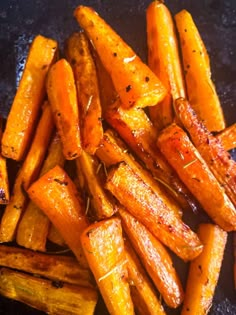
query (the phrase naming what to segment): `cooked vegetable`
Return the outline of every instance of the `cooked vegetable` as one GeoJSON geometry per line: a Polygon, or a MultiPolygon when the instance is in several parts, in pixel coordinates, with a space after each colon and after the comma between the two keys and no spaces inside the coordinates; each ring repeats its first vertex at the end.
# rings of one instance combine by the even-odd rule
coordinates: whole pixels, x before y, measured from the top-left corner
{"type": "Polygon", "coordinates": [[[219,226],[211,224],[200,224],[198,231],[198,235],[204,246],[202,253],[190,263],[190,267],[187,282],[186,293],[182,310],[181,315],[193,314],[204,315],[208,314],[212,304],[213,296],[218,280],[223,259],[224,252],[227,239],[227,233],[222,230],[219,226]]]}
{"type": "Polygon", "coordinates": [[[174,100],[180,97],[185,97],[185,88],[178,48],[178,42],[176,37],[175,26],[170,12],[163,1],[152,1],[148,7],[146,12],[147,32],[148,60],[148,64],[150,68],[160,79],[167,91],[167,94],[163,101],[157,105],[149,108],[150,117],[154,125],[159,129],[161,129],[173,122],[174,116],[173,108],[172,104],[174,100]]]}
{"type": "Polygon", "coordinates": [[[86,35],[82,32],[74,32],[68,39],[66,43],[66,56],[72,67],[74,73],[77,90],[78,100],[81,116],[81,132],[83,149],[88,153],[94,154],[103,136],[103,130],[101,118],[101,108],[97,76],[95,65],[89,47],[89,43],[86,35]]]}
{"type": "Polygon", "coordinates": [[[173,266],[173,262],[168,252],[156,237],[142,224],[134,217],[130,214],[124,209],[120,208],[119,213],[122,219],[122,225],[131,242],[139,256],[148,273],[164,300],[167,305],[173,308],[177,307],[182,303],[183,299],[183,291],[182,286],[175,269],[173,266]]]}
{"type": "Polygon", "coordinates": [[[32,276],[21,272],[11,270],[3,267],[0,271],[0,294],[4,296],[27,304],[42,311],[53,314],[58,315],[93,315],[98,298],[96,290],[89,288],[59,282],[55,281],[51,281],[37,277],[32,276]]]}
{"type": "Polygon", "coordinates": [[[80,114],[78,110],[77,96],[76,89],[73,72],[71,66],[65,59],[61,59],[54,64],[51,68],[48,74],[47,81],[47,91],[54,118],[55,123],[59,134],[61,138],[63,149],[63,153],[66,159],[74,159],[81,154],[81,144],[80,133],[79,120],[80,114]]]}
{"type": "Polygon", "coordinates": [[[219,133],[216,136],[219,140],[221,143],[224,149],[224,150],[228,151],[233,149],[236,148],[236,123],[234,123],[234,124],[224,129],[219,133]]]}
{"type": "Polygon", "coordinates": [[[113,218],[105,220],[90,225],[84,232],[81,237],[82,246],[88,262],[107,307],[108,310],[111,315],[134,314],[133,304],[130,296],[130,292],[128,280],[127,261],[124,245],[120,220],[117,218],[113,218]]]}
{"type": "Polygon", "coordinates": [[[50,224],[47,236],[48,240],[51,241],[51,242],[63,247],[66,247],[66,244],[63,238],[57,228],[52,224],[50,224]]]}
{"type": "Polygon", "coordinates": [[[125,108],[136,107],[143,107],[156,105],[159,102],[164,98],[166,92],[164,87],[161,82],[147,66],[123,40],[93,9],[82,5],[75,8],[74,15],[80,25],[85,31],[96,50],[104,66],[110,74],[116,90],[122,100],[122,104],[125,108]]]}
{"type": "Polygon", "coordinates": [[[183,58],[183,62],[188,98],[191,104],[199,117],[210,131],[219,131],[225,128],[225,123],[223,113],[215,87],[211,79],[210,61],[206,49],[190,13],[185,10],[183,10],[175,15],[176,26],[180,37],[180,44],[183,58]]]}
{"type": "Polygon", "coordinates": [[[211,172],[206,163],[202,158],[197,150],[193,145],[185,132],[181,128],[174,124],[172,124],[161,132],[157,142],[160,149],[170,163],[189,189],[199,201],[203,208],[212,219],[214,221],[226,231],[231,231],[236,229],[236,212],[235,208],[225,193],[225,192],[211,172]]]}
{"type": "Polygon", "coordinates": [[[131,214],[148,228],[156,237],[173,251],[180,257],[185,260],[190,260],[196,257],[202,251],[202,246],[196,234],[185,224],[177,214],[171,211],[156,192],[152,188],[148,183],[131,169],[126,163],[122,162],[115,168],[109,172],[106,186],[119,201],[131,214]]]}
{"type": "Polygon", "coordinates": [[[25,210],[28,200],[27,196],[26,191],[30,185],[38,176],[39,172],[47,151],[47,147],[50,141],[53,129],[53,120],[50,106],[45,102],[40,120],[37,126],[34,138],[29,151],[23,164],[17,175],[14,185],[12,195],[9,203],[6,207],[3,215],[1,220],[0,229],[0,242],[8,242],[13,240],[15,236],[17,225],[22,215],[25,210]]]}
{"type": "Polygon", "coordinates": [[[81,245],[80,240],[80,236],[84,230],[88,225],[83,202],[74,184],[65,171],[60,166],[56,166],[45,174],[32,184],[28,190],[29,197],[44,212],[59,231],[67,244],[71,249],[80,263],[83,267],[87,265],[81,245]]]}
{"type": "Polygon", "coordinates": [[[51,65],[55,61],[57,50],[57,42],[51,39],[38,35],[34,39],[31,45],[24,70],[22,77],[9,114],[7,120],[6,127],[3,134],[2,143],[2,152],[3,156],[16,160],[21,160],[25,157],[31,143],[36,122],[40,112],[40,108],[45,96],[45,84],[46,76],[51,65]]]}

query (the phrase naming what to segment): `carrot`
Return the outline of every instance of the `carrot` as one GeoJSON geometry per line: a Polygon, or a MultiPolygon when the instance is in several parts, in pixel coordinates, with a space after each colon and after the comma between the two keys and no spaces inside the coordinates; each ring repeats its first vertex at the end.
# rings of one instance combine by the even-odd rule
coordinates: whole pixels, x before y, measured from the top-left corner
{"type": "Polygon", "coordinates": [[[125,242],[125,249],[127,261],[128,275],[130,285],[131,295],[133,302],[134,302],[135,310],[138,310],[138,314],[153,315],[165,315],[164,309],[161,304],[158,298],[154,287],[152,283],[149,279],[144,268],[143,267],[138,257],[133,249],[131,244],[126,237],[125,242]]]}
{"type": "Polygon", "coordinates": [[[225,193],[225,192],[211,172],[206,163],[202,158],[197,150],[193,145],[185,132],[181,128],[174,124],[172,124],[161,132],[160,136],[158,138],[157,144],[172,166],[189,189],[199,201],[203,208],[212,219],[215,222],[225,230],[228,231],[236,230],[236,212],[235,208],[225,193]]]}
{"type": "Polygon", "coordinates": [[[43,107],[43,111],[39,122],[37,126],[34,138],[29,151],[25,160],[17,176],[14,184],[13,191],[10,202],[6,207],[3,215],[1,220],[0,229],[0,242],[8,242],[14,239],[18,223],[25,209],[28,202],[28,198],[26,192],[31,183],[37,178],[42,164],[47,151],[47,147],[52,135],[53,127],[53,121],[51,109],[46,101],[43,107]]]}
{"type": "Polygon", "coordinates": [[[65,247],[66,247],[66,244],[63,238],[58,230],[53,224],[50,224],[48,231],[47,237],[49,241],[60,246],[65,247]]]}
{"type": "Polygon", "coordinates": [[[38,35],[34,39],[31,45],[22,77],[9,114],[7,120],[6,127],[3,134],[2,143],[2,155],[4,156],[18,161],[24,158],[28,150],[33,134],[35,125],[40,112],[40,108],[45,96],[45,81],[48,70],[55,59],[57,51],[57,42],[51,39],[38,35]]]}
{"type": "Polygon", "coordinates": [[[48,74],[47,83],[47,91],[54,118],[55,123],[58,131],[61,138],[63,149],[63,153],[66,159],[74,159],[81,154],[81,143],[80,134],[79,119],[79,115],[76,90],[72,68],[69,64],[65,59],[61,59],[52,66],[48,74]]]}
{"type": "Polygon", "coordinates": [[[206,49],[196,26],[190,13],[185,10],[183,10],[175,15],[175,19],[180,38],[180,42],[183,59],[183,62],[188,98],[194,109],[199,117],[210,131],[219,131],[225,128],[225,123],[222,110],[216,90],[211,78],[210,61],[206,49]]]}
{"type": "Polygon", "coordinates": [[[216,136],[216,137],[221,143],[224,149],[224,150],[228,151],[233,149],[236,148],[236,123],[234,123],[234,124],[224,129],[219,133],[216,136]]]}
{"type": "Polygon", "coordinates": [[[110,74],[116,90],[122,100],[122,104],[125,108],[136,107],[143,107],[155,105],[163,99],[166,92],[164,87],[160,81],[148,67],[141,60],[135,53],[123,40],[93,9],[82,5],[75,8],[74,15],[80,25],[85,31],[96,50],[104,66],[110,74]]]}
{"type": "Polygon", "coordinates": [[[196,234],[186,225],[182,221],[179,216],[168,208],[161,198],[152,188],[147,181],[142,178],[131,169],[126,163],[122,162],[108,173],[106,187],[133,216],[147,227],[156,237],[173,251],[180,257],[185,260],[190,260],[196,257],[202,250],[202,246],[196,234]]]}
{"type": "Polygon", "coordinates": [[[130,314],[134,314],[133,304],[130,296],[130,292],[128,280],[127,263],[121,225],[119,218],[113,218],[105,220],[90,225],[84,232],[81,237],[82,244],[87,260],[92,271],[108,310],[111,315],[130,314]]]}
{"type": "Polygon", "coordinates": [[[119,213],[122,219],[122,225],[131,242],[139,256],[149,275],[168,306],[174,308],[178,307],[182,303],[183,299],[183,290],[178,276],[175,269],[174,269],[172,260],[170,256],[167,251],[157,238],[155,238],[151,232],[142,224],[130,214],[126,210],[122,209],[119,209],[119,213]]]}
{"type": "Polygon", "coordinates": [[[223,259],[224,252],[227,239],[227,233],[222,230],[219,226],[211,224],[200,224],[198,231],[199,237],[204,245],[203,251],[196,259],[191,262],[187,280],[186,293],[182,310],[181,315],[193,314],[204,315],[208,313],[212,303],[214,293],[218,280],[223,259]]]}
{"type": "Polygon", "coordinates": [[[137,110],[136,108],[127,110],[122,108],[119,104],[119,100],[105,112],[105,118],[110,125],[116,130],[123,139],[142,161],[146,167],[150,170],[156,180],[163,185],[163,186],[180,205],[184,209],[191,209],[196,212],[198,208],[198,204],[189,191],[179,179],[177,175],[169,165],[163,155],[155,144],[157,137],[157,131],[142,108],[137,110]]]}
{"type": "Polygon", "coordinates": [[[172,104],[174,100],[180,97],[185,97],[185,88],[180,59],[179,55],[177,38],[176,37],[175,26],[170,12],[163,2],[164,1],[152,1],[148,7],[146,12],[147,32],[148,60],[148,64],[150,68],[160,79],[167,91],[167,94],[163,101],[157,105],[149,108],[150,117],[153,123],[159,130],[173,122],[174,116],[173,108],[172,104]]]}
{"type": "Polygon", "coordinates": [[[44,312],[57,315],[93,315],[94,313],[98,298],[97,291],[91,288],[69,284],[63,284],[65,283],[51,281],[6,268],[0,268],[0,294],[8,298],[19,301],[44,312]]]}
{"type": "Polygon", "coordinates": [[[81,133],[83,149],[88,153],[93,155],[95,152],[100,142],[103,135],[103,130],[101,118],[101,108],[99,92],[96,69],[90,49],[88,40],[86,36],[83,32],[74,32],[68,39],[66,42],[66,46],[65,51],[67,59],[71,65],[74,73],[77,90],[78,100],[81,116],[81,133]]]}
{"type": "Polygon", "coordinates": [[[88,226],[88,222],[85,213],[84,205],[74,184],[65,171],[60,166],[56,166],[46,173],[30,186],[27,192],[32,201],[44,212],[59,231],[67,244],[71,249],[82,266],[88,266],[84,256],[80,241],[80,236],[85,228],[88,226]]]}
{"type": "Polygon", "coordinates": [[[236,208],[236,163],[231,157],[229,153],[225,151],[220,141],[210,133],[204,125],[198,118],[188,102],[184,99],[180,99],[176,101],[175,108],[176,112],[183,125],[187,130],[190,135],[191,139],[199,152],[218,181],[224,188],[226,193],[236,208]]]}

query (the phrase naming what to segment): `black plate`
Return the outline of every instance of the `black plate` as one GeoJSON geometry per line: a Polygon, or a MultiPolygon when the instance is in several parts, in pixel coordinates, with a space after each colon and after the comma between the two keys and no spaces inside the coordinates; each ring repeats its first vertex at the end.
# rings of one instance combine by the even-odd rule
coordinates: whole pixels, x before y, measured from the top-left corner
{"type": "MultiPolygon", "coordinates": [[[[33,37],[39,33],[58,40],[62,49],[65,38],[73,31],[79,28],[73,17],[73,9],[79,4],[90,5],[101,14],[134,49],[146,61],[145,10],[150,1],[132,0],[107,1],[103,0],[74,1],[70,0],[0,0],[0,112],[5,118],[9,111],[15,91],[21,75],[29,45],[33,37]]],[[[210,54],[213,76],[224,111],[228,126],[236,121],[236,82],[235,78],[236,68],[235,58],[236,46],[236,0],[165,0],[173,14],[184,8],[191,12],[210,54]]],[[[230,235],[225,254],[223,266],[210,313],[216,315],[236,314],[236,298],[233,283],[233,266],[232,235],[230,235]]],[[[17,302],[8,300],[0,297],[0,314],[16,315],[43,314],[17,302]]],[[[183,281],[186,275],[178,265],[180,265],[177,259],[177,266],[180,270],[183,281]]],[[[168,310],[168,314],[179,314],[180,310],[168,310]]],[[[105,311],[97,312],[105,315],[105,311]]]]}

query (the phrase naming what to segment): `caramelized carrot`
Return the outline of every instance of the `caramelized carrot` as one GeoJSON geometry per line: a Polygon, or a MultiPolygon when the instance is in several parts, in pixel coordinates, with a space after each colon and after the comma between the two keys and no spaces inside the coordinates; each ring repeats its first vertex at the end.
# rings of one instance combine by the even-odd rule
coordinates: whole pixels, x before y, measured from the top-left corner
{"type": "Polygon", "coordinates": [[[50,224],[48,231],[47,237],[49,241],[60,246],[65,247],[66,247],[66,244],[63,238],[57,228],[52,224],[50,224]]]}
{"type": "Polygon", "coordinates": [[[50,106],[46,101],[43,107],[43,112],[37,127],[36,132],[32,144],[25,160],[17,176],[14,184],[12,196],[10,201],[4,211],[0,226],[0,242],[8,242],[14,239],[18,223],[25,209],[28,202],[28,198],[26,192],[31,183],[37,178],[42,164],[47,151],[47,147],[52,135],[53,127],[53,119],[50,106]]]}
{"type": "Polygon", "coordinates": [[[119,209],[119,213],[122,219],[122,225],[131,242],[134,247],[147,271],[164,300],[167,305],[173,308],[177,307],[182,303],[183,299],[183,290],[178,276],[175,269],[174,269],[172,260],[170,256],[167,251],[157,238],[155,238],[151,232],[142,224],[130,214],[126,210],[122,209],[119,209]]]}
{"type": "Polygon", "coordinates": [[[16,160],[21,160],[26,156],[32,137],[33,137],[34,127],[40,111],[40,107],[45,97],[45,84],[46,76],[51,65],[54,62],[57,50],[57,42],[51,39],[38,35],[34,39],[31,45],[22,77],[9,114],[8,116],[5,130],[3,134],[2,143],[2,152],[3,156],[16,160]]]}
{"type": "Polygon", "coordinates": [[[148,7],[146,12],[147,30],[148,60],[148,64],[150,68],[160,79],[164,85],[167,91],[167,94],[163,101],[157,105],[149,108],[150,117],[153,123],[159,130],[173,122],[174,117],[173,106],[173,101],[180,97],[185,97],[185,88],[178,48],[178,44],[176,36],[175,28],[171,14],[163,1],[152,1],[148,7]]]}
{"type": "Polygon", "coordinates": [[[60,136],[62,141],[63,151],[65,158],[70,160],[77,158],[81,153],[81,144],[79,122],[79,114],[77,100],[77,96],[73,73],[72,69],[68,62],[64,59],[61,59],[52,66],[49,72],[47,80],[47,91],[54,118],[55,123],[60,136]]]}
{"type": "Polygon", "coordinates": [[[88,153],[93,155],[95,152],[103,136],[103,130],[101,118],[101,108],[98,84],[97,78],[97,74],[94,61],[90,51],[88,39],[83,32],[74,32],[68,39],[66,43],[66,56],[72,67],[74,73],[79,105],[81,114],[81,132],[83,149],[88,153]]]}
{"type": "Polygon", "coordinates": [[[84,230],[88,226],[88,222],[85,213],[84,205],[74,184],[65,171],[60,166],[56,166],[46,173],[30,186],[27,192],[32,201],[44,212],[59,231],[67,244],[71,249],[82,266],[88,266],[84,256],[80,241],[80,236],[84,230]]]}
{"type": "Polygon", "coordinates": [[[196,26],[190,13],[185,10],[183,10],[175,15],[175,19],[180,38],[180,42],[183,59],[183,62],[188,98],[194,109],[199,117],[210,131],[219,131],[225,128],[225,123],[223,113],[215,87],[211,79],[210,61],[206,49],[196,26]]]}
{"type": "Polygon", "coordinates": [[[212,219],[215,222],[225,230],[228,231],[236,230],[236,212],[235,208],[225,193],[225,192],[211,172],[206,163],[202,158],[197,150],[193,145],[185,132],[181,128],[174,124],[172,124],[161,132],[157,143],[160,149],[181,178],[199,201],[203,208],[212,219]]]}
{"type": "Polygon", "coordinates": [[[81,237],[82,246],[88,262],[107,307],[108,310],[111,315],[130,314],[134,314],[133,304],[130,296],[130,292],[128,280],[127,263],[126,255],[124,247],[121,224],[119,218],[113,218],[95,223],[89,226],[84,232],[81,237]]]}
{"type": "Polygon", "coordinates": [[[166,92],[164,87],[161,82],[148,67],[141,60],[135,53],[123,40],[93,9],[82,5],[75,8],[74,15],[80,25],[85,31],[96,50],[103,64],[111,76],[114,86],[122,101],[122,105],[126,108],[135,107],[143,107],[156,105],[159,102],[164,98],[166,92]]]}
{"type": "MultiPolygon", "coordinates": [[[[0,152],[0,204],[5,204],[9,202],[10,197],[9,188],[9,184],[7,166],[6,159],[0,152]]],[[[2,126],[3,120],[1,116],[0,117],[0,143],[2,140],[2,126]]]]}
{"type": "Polygon", "coordinates": [[[224,150],[228,151],[233,149],[236,148],[236,123],[234,123],[234,124],[224,129],[219,133],[216,136],[216,137],[221,143],[224,149],[224,150]]]}

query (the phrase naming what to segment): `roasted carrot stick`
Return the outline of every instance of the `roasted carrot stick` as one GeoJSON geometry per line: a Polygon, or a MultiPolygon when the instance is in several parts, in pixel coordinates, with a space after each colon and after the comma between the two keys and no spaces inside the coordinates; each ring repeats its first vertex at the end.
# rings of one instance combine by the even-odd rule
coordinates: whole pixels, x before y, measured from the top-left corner
{"type": "Polygon", "coordinates": [[[82,266],[88,266],[84,256],[80,241],[80,236],[85,228],[88,226],[88,222],[85,213],[84,205],[74,184],[65,171],[60,166],[56,166],[49,171],[32,184],[28,191],[29,196],[34,203],[44,212],[59,231],[67,244],[71,249],[82,266]]]}
{"type": "Polygon", "coordinates": [[[183,222],[179,216],[168,208],[161,198],[156,193],[152,188],[149,183],[142,178],[131,169],[126,163],[122,162],[119,166],[113,169],[108,173],[108,177],[106,187],[132,215],[141,222],[160,240],[180,257],[185,260],[190,260],[196,257],[202,250],[202,246],[196,234],[186,225],[183,222]]]}
{"type": "Polygon", "coordinates": [[[198,208],[198,205],[195,199],[183,183],[179,179],[177,175],[169,165],[165,158],[155,144],[157,137],[157,131],[142,108],[141,110],[135,108],[127,110],[122,108],[119,104],[119,100],[111,106],[105,113],[105,118],[110,125],[116,130],[123,139],[142,161],[145,165],[152,173],[156,180],[162,184],[163,186],[181,206],[184,209],[191,209],[195,212],[198,208]]]}
{"type": "Polygon", "coordinates": [[[167,95],[161,103],[155,106],[149,108],[150,117],[153,123],[159,130],[173,122],[174,117],[173,104],[174,100],[180,97],[185,97],[185,89],[184,82],[178,48],[178,44],[176,36],[175,28],[171,14],[163,1],[152,1],[148,7],[146,12],[147,30],[148,61],[149,68],[160,78],[167,91],[167,95]]]}
{"type": "Polygon", "coordinates": [[[54,125],[53,120],[51,109],[48,103],[44,102],[42,115],[38,124],[32,144],[25,160],[17,176],[14,184],[12,196],[10,201],[4,211],[0,226],[0,242],[8,242],[13,240],[15,236],[16,228],[21,216],[25,210],[28,200],[27,196],[26,191],[30,185],[38,176],[42,164],[47,151],[47,146],[50,141],[54,125]]]}
{"type": "Polygon", "coordinates": [[[46,76],[51,65],[54,61],[57,50],[57,42],[51,39],[38,35],[34,39],[30,48],[25,67],[20,84],[14,99],[10,112],[8,116],[5,130],[3,134],[2,143],[2,152],[3,156],[17,160],[22,160],[26,154],[33,136],[34,127],[39,114],[40,108],[45,96],[45,84],[46,76]]]}
{"type": "Polygon", "coordinates": [[[143,107],[156,105],[159,102],[164,98],[166,92],[162,83],[147,66],[141,60],[135,53],[123,40],[93,9],[82,5],[75,8],[74,15],[80,25],[85,31],[87,35],[92,42],[103,64],[111,76],[114,86],[122,101],[122,105],[126,108],[135,107],[143,107]]]}
{"type": "Polygon", "coordinates": [[[198,231],[199,237],[204,245],[203,251],[196,259],[191,262],[187,281],[186,292],[182,311],[180,315],[194,314],[203,315],[208,314],[212,303],[214,293],[218,280],[223,259],[224,252],[227,239],[227,233],[222,230],[219,226],[211,224],[200,224],[198,231]]]}
{"type": "MultiPolygon", "coordinates": [[[[8,203],[10,198],[9,191],[9,183],[7,167],[6,159],[0,152],[0,204],[6,204],[8,203]]],[[[3,131],[2,126],[3,120],[1,116],[0,117],[0,143],[2,140],[2,135],[3,131]]]]}
{"type": "Polygon", "coordinates": [[[54,64],[51,68],[48,74],[47,83],[47,91],[54,118],[55,123],[61,139],[63,147],[63,151],[65,158],[70,160],[78,157],[81,153],[81,141],[80,136],[79,117],[79,113],[78,109],[76,88],[72,69],[69,63],[65,59],[61,59],[54,64]]]}
{"type": "MultiPolygon", "coordinates": [[[[26,208],[20,221],[17,229],[16,240],[19,245],[35,250],[41,251],[45,251],[46,247],[47,235],[49,230],[50,222],[48,218],[44,213],[37,205],[30,201],[26,208]]],[[[58,134],[56,133],[52,140],[48,149],[48,154],[41,169],[39,177],[40,177],[48,171],[57,165],[64,166],[64,157],[62,151],[62,147],[60,139],[58,134]]]]}
{"type": "Polygon", "coordinates": [[[105,302],[108,310],[111,315],[130,314],[134,314],[133,304],[130,296],[130,292],[128,280],[127,263],[120,219],[116,218],[113,218],[105,220],[90,225],[84,232],[81,237],[82,245],[90,267],[93,273],[98,286],[105,302]]]}
{"type": "Polygon", "coordinates": [[[57,228],[52,224],[50,224],[48,231],[47,237],[49,241],[60,246],[65,247],[66,247],[66,244],[63,238],[57,228]]]}
{"type": "Polygon", "coordinates": [[[224,150],[228,151],[233,149],[236,148],[236,123],[234,123],[234,124],[226,128],[216,135],[216,138],[219,139],[224,149],[224,150]]]}
{"type": "Polygon", "coordinates": [[[193,145],[185,132],[181,128],[174,124],[172,124],[161,132],[157,142],[160,149],[181,178],[199,201],[203,208],[212,219],[214,221],[225,230],[228,231],[236,230],[236,212],[235,208],[225,193],[225,192],[211,172],[206,163],[202,158],[197,150],[193,145]]]}
{"type": "Polygon", "coordinates": [[[191,139],[199,152],[218,181],[224,188],[226,193],[236,208],[236,162],[231,158],[230,154],[226,151],[224,149],[221,142],[209,132],[203,123],[201,123],[189,103],[185,100],[181,98],[176,101],[175,106],[176,113],[183,125],[187,130],[190,135],[191,139]]]}
{"type": "Polygon", "coordinates": [[[183,299],[183,291],[181,283],[175,269],[171,258],[167,251],[157,238],[155,238],[151,232],[142,224],[134,217],[130,214],[124,209],[120,208],[119,213],[122,219],[122,225],[131,242],[139,256],[142,262],[154,283],[156,287],[162,296],[165,302],[169,307],[176,308],[182,303],[183,299]]]}
{"type": "Polygon", "coordinates": [[[88,153],[93,155],[95,152],[103,136],[103,130],[101,118],[102,111],[100,101],[99,91],[95,64],[89,47],[89,42],[86,36],[83,32],[74,32],[68,39],[66,43],[66,56],[72,67],[74,73],[77,90],[78,99],[81,115],[81,132],[83,149],[88,153]]]}
{"type": "Polygon", "coordinates": [[[183,10],[175,15],[175,19],[180,38],[180,42],[183,59],[183,62],[188,98],[197,114],[210,131],[219,131],[225,128],[225,123],[223,113],[215,87],[211,79],[210,61],[206,49],[190,13],[185,10],[183,10]]]}

